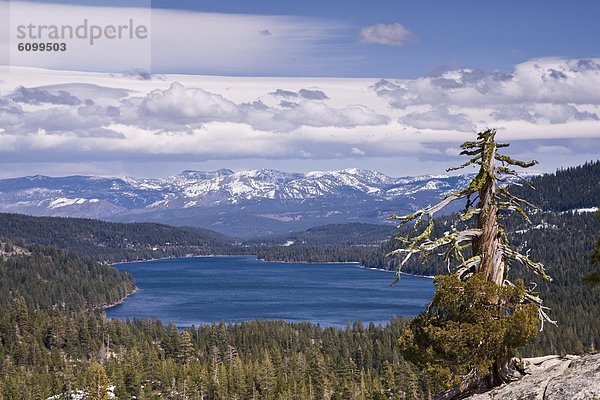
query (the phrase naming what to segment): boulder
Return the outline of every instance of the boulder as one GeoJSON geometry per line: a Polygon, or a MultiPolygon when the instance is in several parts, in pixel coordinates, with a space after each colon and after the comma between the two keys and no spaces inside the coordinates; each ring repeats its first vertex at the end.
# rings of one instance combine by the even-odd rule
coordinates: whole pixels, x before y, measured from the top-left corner
{"type": "Polygon", "coordinates": [[[533,358],[523,359],[522,364],[524,368],[525,374],[521,379],[499,387],[487,392],[470,396],[468,399],[475,400],[521,399],[526,400],[587,400],[600,399],[600,353],[596,354],[559,356],[555,355],[533,358]]]}

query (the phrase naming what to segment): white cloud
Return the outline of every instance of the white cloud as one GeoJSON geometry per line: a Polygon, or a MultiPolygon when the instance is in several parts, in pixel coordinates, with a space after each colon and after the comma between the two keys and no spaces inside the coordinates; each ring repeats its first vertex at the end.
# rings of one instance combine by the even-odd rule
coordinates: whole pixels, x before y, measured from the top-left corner
{"type": "Polygon", "coordinates": [[[392,24],[378,24],[362,28],[360,31],[360,41],[364,43],[380,44],[394,46],[401,46],[407,43],[415,42],[417,39],[414,34],[402,25],[398,23],[392,24]]]}
{"type": "Polygon", "coordinates": [[[281,121],[294,125],[299,126],[303,125],[317,127],[333,126],[350,128],[357,126],[383,125],[390,121],[388,117],[376,113],[367,107],[356,105],[352,105],[339,109],[333,108],[322,102],[307,100],[300,103],[295,107],[283,109],[275,113],[274,120],[281,121]]]}
{"type": "Polygon", "coordinates": [[[565,146],[561,145],[543,145],[536,147],[535,151],[536,153],[549,154],[555,154],[559,155],[570,154],[572,153],[572,150],[565,146]]]}
{"type": "Polygon", "coordinates": [[[97,160],[238,160],[242,158],[282,160],[291,159],[333,160],[345,157],[360,160],[404,156],[446,159],[456,156],[458,144],[473,137],[473,132],[488,127],[498,128],[500,139],[513,143],[512,149],[538,154],[574,157],[595,152],[600,141],[600,95],[592,96],[600,75],[600,60],[553,60],[531,60],[506,73],[459,69],[417,79],[397,80],[318,78],[266,78],[169,75],[143,81],[134,76],[23,69],[0,69],[0,162],[55,160],[77,162],[97,160]]]}
{"type": "Polygon", "coordinates": [[[402,108],[419,104],[446,104],[465,107],[475,107],[505,105],[545,103],[554,104],[600,104],[600,99],[597,89],[600,85],[600,59],[580,60],[550,59],[539,59],[517,65],[511,73],[482,71],[466,68],[448,71],[435,75],[412,80],[381,80],[373,87],[379,95],[388,99],[391,105],[397,108],[402,108]],[[556,71],[561,71],[564,77],[556,77],[556,71]]]}
{"type": "Polygon", "coordinates": [[[592,112],[586,111],[581,111],[575,106],[568,104],[537,103],[525,104],[521,105],[517,104],[509,105],[501,105],[491,114],[498,120],[524,120],[534,123],[538,122],[554,124],[559,124],[577,120],[598,120],[598,115],[592,112]]]}
{"type": "Polygon", "coordinates": [[[431,110],[424,112],[416,112],[410,113],[401,118],[400,122],[413,127],[421,129],[428,129],[453,131],[474,132],[476,128],[472,121],[468,119],[466,115],[461,113],[454,114],[450,113],[447,107],[441,106],[434,106],[431,110]]]}
{"type": "Polygon", "coordinates": [[[352,155],[359,156],[364,156],[366,153],[360,149],[356,147],[352,147],[350,152],[352,155]]]}
{"type": "Polygon", "coordinates": [[[242,113],[236,104],[220,95],[208,92],[198,88],[187,88],[175,81],[167,90],[154,90],[148,95],[144,99],[141,104],[141,110],[147,115],[169,121],[186,123],[191,122],[222,121],[236,122],[241,119],[242,113]]]}

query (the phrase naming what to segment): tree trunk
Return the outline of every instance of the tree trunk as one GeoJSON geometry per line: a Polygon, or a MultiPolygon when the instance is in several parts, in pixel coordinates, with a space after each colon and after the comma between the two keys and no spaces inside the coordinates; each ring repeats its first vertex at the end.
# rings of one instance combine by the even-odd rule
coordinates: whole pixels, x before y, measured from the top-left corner
{"type": "Polygon", "coordinates": [[[436,396],[433,400],[457,400],[466,398],[475,394],[482,393],[490,390],[505,383],[508,383],[520,379],[523,375],[518,368],[518,360],[513,358],[512,360],[502,362],[498,361],[490,368],[490,373],[484,377],[478,377],[464,382],[460,389],[454,388],[448,390],[436,396]]]}
{"type": "Polygon", "coordinates": [[[486,166],[487,172],[484,183],[479,192],[479,204],[478,206],[481,210],[478,220],[478,227],[483,231],[476,243],[475,253],[481,255],[481,262],[479,266],[479,271],[485,275],[486,280],[502,285],[504,276],[504,263],[499,247],[500,243],[499,228],[497,219],[498,215],[498,208],[495,201],[496,195],[496,191],[497,169],[495,163],[496,146],[493,136],[489,136],[487,142],[483,149],[483,160],[486,166]]]}

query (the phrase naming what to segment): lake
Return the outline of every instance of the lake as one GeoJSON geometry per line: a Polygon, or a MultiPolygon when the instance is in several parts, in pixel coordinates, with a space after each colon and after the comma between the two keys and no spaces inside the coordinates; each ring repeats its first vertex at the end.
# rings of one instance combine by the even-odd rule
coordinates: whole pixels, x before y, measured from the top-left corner
{"type": "Polygon", "coordinates": [[[292,322],[307,321],[325,326],[343,327],[348,322],[361,321],[365,323],[385,324],[394,316],[413,316],[421,312],[434,293],[434,287],[431,279],[407,275],[403,275],[399,283],[391,287],[395,277],[393,273],[362,268],[355,264],[318,264],[263,262],[251,256],[215,256],[160,260],[114,265],[121,270],[131,272],[140,290],[120,304],[105,311],[109,318],[159,318],[165,322],[172,321],[180,328],[222,321],[235,322],[257,319],[281,319],[292,322]]]}

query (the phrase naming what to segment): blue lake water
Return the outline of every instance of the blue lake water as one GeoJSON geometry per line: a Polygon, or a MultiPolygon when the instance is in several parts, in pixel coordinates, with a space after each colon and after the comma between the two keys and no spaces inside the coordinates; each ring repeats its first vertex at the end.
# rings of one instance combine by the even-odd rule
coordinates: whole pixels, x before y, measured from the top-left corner
{"type": "Polygon", "coordinates": [[[396,285],[390,286],[396,276],[392,273],[361,268],[355,264],[266,263],[249,256],[215,256],[160,260],[116,265],[120,270],[131,272],[140,291],[128,298],[121,304],[106,310],[108,318],[160,318],[163,322],[172,321],[180,328],[215,322],[237,322],[256,319],[281,319],[294,322],[307,321],[325,326],[345,326],[347,322],[361,321],[365,323],[385,324],[394,316],[413,316],[419,313],[433,296],[434,288],[431,279],[406,275],[396,285]]]}

